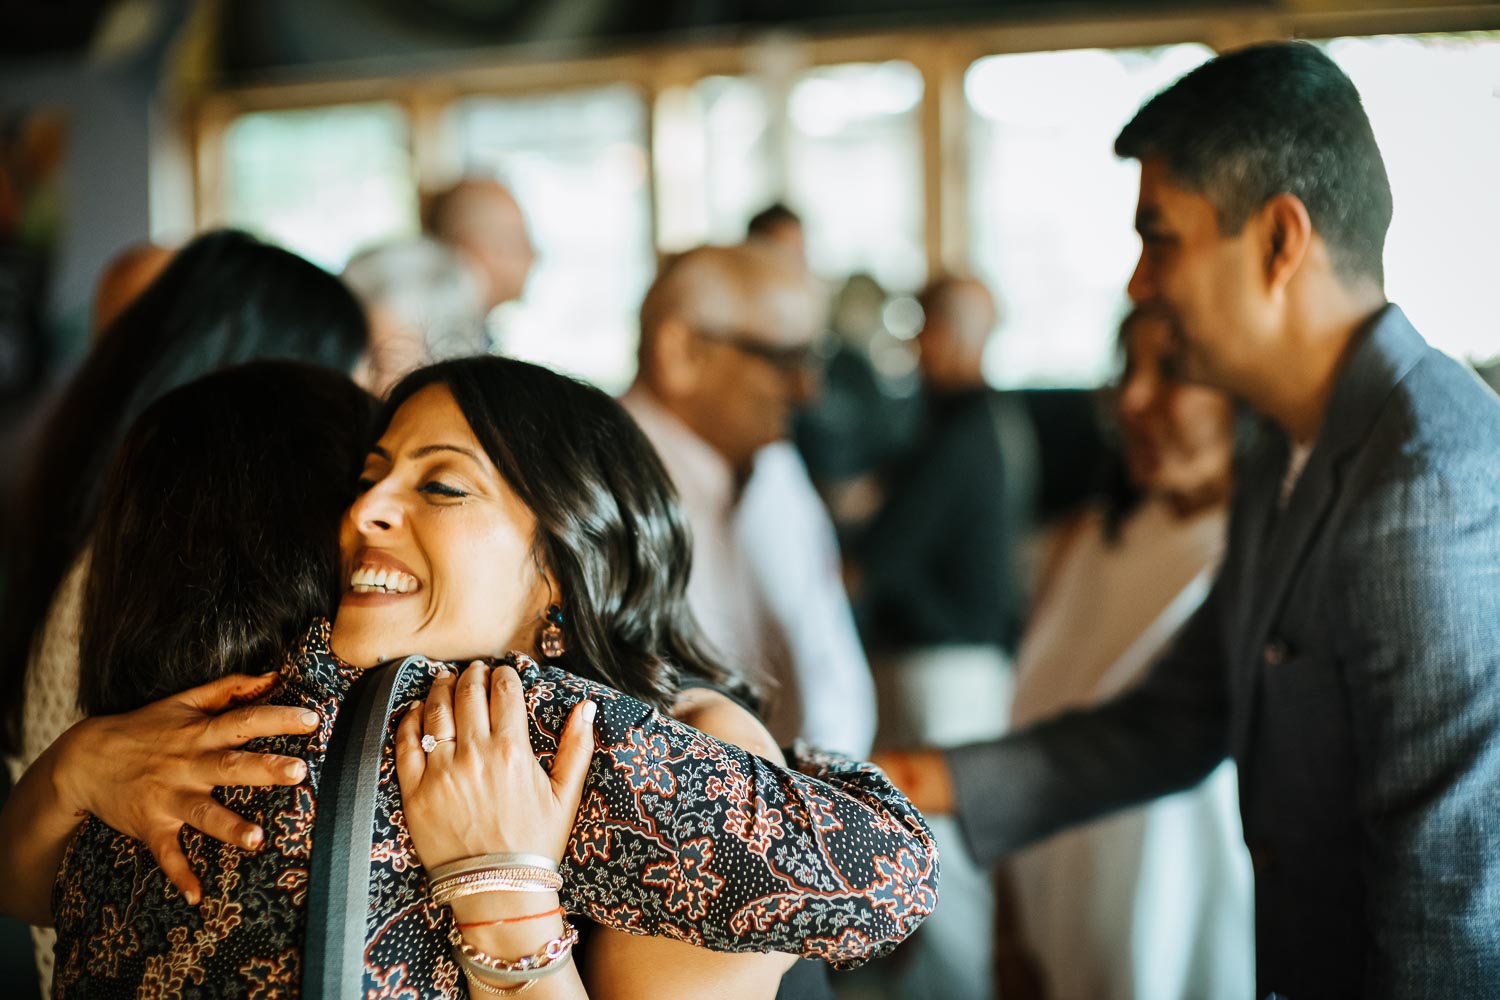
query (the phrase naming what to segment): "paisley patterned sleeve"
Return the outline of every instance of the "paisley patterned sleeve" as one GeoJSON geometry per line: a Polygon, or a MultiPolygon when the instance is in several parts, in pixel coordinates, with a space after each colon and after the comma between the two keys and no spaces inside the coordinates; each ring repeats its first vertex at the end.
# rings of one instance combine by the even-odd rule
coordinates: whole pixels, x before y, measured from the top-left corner
{"type": "Polygon", "coordinates": [[[571,706],[587,697],[599,704],[594,759],[563,864],[565,906],[600,924],[635,934],[667,936],[716,951],[778,951],[827,960],[842,969],[887,952],[914,931],[937,903],[938,856],[929,828],[910,802],[874,766],[800,745],[792,749],[791,768],[780,767],[661,714],[638,700],[571,674],[522,659],[534,747],[547,767],[571,706]]]}

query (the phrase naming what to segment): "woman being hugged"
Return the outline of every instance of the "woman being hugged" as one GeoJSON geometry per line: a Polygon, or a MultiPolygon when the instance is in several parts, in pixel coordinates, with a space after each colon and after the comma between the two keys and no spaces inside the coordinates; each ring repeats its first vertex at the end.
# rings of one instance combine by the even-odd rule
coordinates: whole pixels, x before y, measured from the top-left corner
{"type": "MultiPolygon", "coordinates": [[[[363,670],[420,650],[396,669],[399,698],[424,702],[404,715],[382,752],[378,791],[364,977],[366,989],[444,996],[519,988],[514,964],[550,944],[556,957],[534,996],[637,996],[770,995],[789,957],[711,955],[705,950],[784,951],[855,963],[907,936],[935,903],[936,860],[925,825],[874,769],[838,758],[800,751],[793,772],[662,715],[686,685],[734,685],[695,645],[683,604],[689,546],[664,473],[649,446],[615,401],[578,383],[520,362],[483,357],[418,371],[395,389],[342,533],[343,562],[325,568],[343,593],[335,626],[315,625],[288,660],[270,701],[317,712],[322,721],[310,737],[276,737],[262,747],[306,762],[307,784],[220,794],[250,825],[209,809],[224,834],[267,849],[252,854],[191,832],[182,841],[188,861],[181,883],[202,891],[197,908],[175,894],[143,846],[91,819],[69,849],[54,902],[61,938],[59,995],[132,995],[144,984],[204,997],[295,989],[300,967],[309,841],[327,744],[344,698],[363,670]],[[581,981],[562,916],[599,925],[581,952],[581,981]],[[495,874],[495,855],[528,855],[521,872],[495,874]],[[447,884],[451,864],[478,876],[447,884]],[[582,713],[597,705],[592,732],[582,713]]],[[[117,817],[127,791],[81,765],[101,744],[86,731],[49,764],[65,801],[117,817]]],[[[109,567],[137,566],[170,541],[137,531],[93,571],[88,627],[118,619],[129,593],[109,567]]],[[[92,709],[134,709],[155,648],[142,626],[139,657],[117,637],[98,651],[99,689],[127,694],[92,709]]],[[[765,733],[726,698],[707,698],[694,719],[775,757],[765,733]]],[[[237,530],[257,539],[245,558],[258,558],[283,543],[245,511],[237,530]]],[[[196,568],[158,553],[149,579],[168,590],[196,568]]],[[[186,451],[203,473],[226,462],[186,451]]]]}

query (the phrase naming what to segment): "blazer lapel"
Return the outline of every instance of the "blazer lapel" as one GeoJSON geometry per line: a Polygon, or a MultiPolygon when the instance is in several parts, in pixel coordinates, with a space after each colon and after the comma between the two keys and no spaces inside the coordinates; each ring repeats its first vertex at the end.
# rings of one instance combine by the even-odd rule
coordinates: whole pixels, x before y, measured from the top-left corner
{"type": "Polygon", "coordinates": [[[1238,670],[1234,681],[1235,713],[1230,747],[1236,759],[1243,761],[1256,710],[1257,682],[1265,667],[1283,659],[1289,652],[1272,631],[1339,495],[1343,469],[1364,442],[1390,392],[1420,358],[1427,346],[1396,306],[1385,307],[1353,346],[1337,382],[1319,437],[1284,510],[1274,513],[1286,462],[1263,466],[1271,481],[1258,483],[1254,497],[1269,508],[1246,512],[1257,515],[1262,525],[1271,520],[1270,530],[1261,536],[1263,549],[1254,554],[1255,565],[1242,598],[1248,602],[1247,629],[1229,649],[1238,670]]]}

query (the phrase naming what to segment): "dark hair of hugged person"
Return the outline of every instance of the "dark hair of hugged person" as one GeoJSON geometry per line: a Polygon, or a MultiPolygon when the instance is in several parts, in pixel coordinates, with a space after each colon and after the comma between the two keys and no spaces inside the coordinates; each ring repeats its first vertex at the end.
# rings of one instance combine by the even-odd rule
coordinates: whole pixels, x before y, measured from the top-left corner
{"type": "Polygon", "coordinates": [[[147,408],[126,436],[105,486],[85,591],[80,666],[80,705],[88,715],[124,712],[230,673],[258,674],[283,660],[315,617],[333,615],[342,590],[337,537],[375,410],[375,401],[348,378],[327,369],[288,362],[259,362],[218,372],[172,391],[147,408]]]}
{"type": "Polygon", "coordinates": [[[368,338],[365,318],[355,298],[337,278],[296,255],[238,232],[222,231],[202,235],[182,249],[150,287],[112,322],[63,394],[36,446],[7,533],[1,585],[7,612],[0,621],[0,697],[5,707],[0,736],[8,749],[19,750],[27,662],[58,587],[92,536],[104,475],[125,432],[147,406],[167,392],[221,368],[258,359],[294,359],[347,373],[365,350],[368,338]]]}

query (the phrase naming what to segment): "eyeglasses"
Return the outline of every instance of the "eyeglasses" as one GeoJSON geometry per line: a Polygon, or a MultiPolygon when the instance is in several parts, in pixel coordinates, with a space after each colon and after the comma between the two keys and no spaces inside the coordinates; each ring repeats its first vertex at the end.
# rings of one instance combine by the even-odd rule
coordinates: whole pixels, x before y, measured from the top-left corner
{"type": "Polygon", "coordinates": [[[695,333],[703,339],[726,345],[745,355],[759,359],[785,374],[802,374],[814,371],[821,367],[822,360],[814,344],[780,347],[767,344],[756,335],[745,332],[724,332],[696,329],[695,333]]]}

